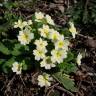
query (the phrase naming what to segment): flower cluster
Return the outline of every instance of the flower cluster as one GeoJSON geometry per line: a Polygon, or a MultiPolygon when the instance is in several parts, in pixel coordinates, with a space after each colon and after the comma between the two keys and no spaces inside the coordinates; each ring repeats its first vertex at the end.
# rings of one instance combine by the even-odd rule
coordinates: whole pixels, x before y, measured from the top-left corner
{"type": "Polygon", "coordinates": [[[35,56],[35,60],[37,60],[37,61],[44,58],[45,56],[46,51],[47,52],[46,48],[47,44],[47,41],[44,41],[44,40],[40,38],[39,40],[35,40],[36,49],[32,51],[34,52],[33,53],[35,56]]]}
{"type": "Polygon", "coordinates": [[[18,42],[19,40],[22,45],[26,45],[29,44],[34,37],[34,34],[30,31],[33,29],[29,26],[32,25],[32,20],[28,20],[28,22],[20,20],[17,21],[19,22],[15,22],[14,28],[20,28],[22,30],[19,31],[19,35],[17,36],[18,38],[18,42]]]}
{"type": "Polygon", "coordinates": [[[40,64],[41,67],[45,67],[45,69],[51,69],[51,67],[55,67],[57,63],[62,63],[63,61],[63,59],[67,57],[67,54],[69,42],[68,40],[64,39],[64,36],[62,35],[54,29],[51,28],[47,25],[43,25],[43,27],[38,29],[39,33],[41,37],[39,40],[35,40],[36,49],[32,51],[34,52],[33,53],[35,56],[35,60],[38,60],[38,62],[41,58],[42,60],[40,64]],[[54,50],[53,48],[50,53],[52,54],[50,55],[46,55],[47,52],[49,52],[49,50],[47,50],[46,46],[48,46],[47,40],[50,40],[54,46],[54,50]]]}
{"type": "MultiPolygon", "coordinates": [[[[40,67],[42,67],[46,69],[47,70],[51,69],[52,68],[56,67],[56,65],[62,63],[67,56],[68,51],[69,49],[68,47],[70,43],[64,36],[64,35],[59,32],[54,28],[55,24],[51,17],[48,15],[43,14],[45,13],[39,12],[35,12],[35,20],[30,20],[26,21],[18,20],[18,22],[15,22],[14,28],[18,28],[20,29],[19,33],[17,37],[18,37],[18,41],[23,45],[26,45],[30,43],[31,41],[31,44],[35,45],[35,46],[31,51],[34,56],[35,61],[39,63],[40,63],[40,67]],[[41,26],[37,27],[36,25],[38,23],[42,24],[41,26]],[[33,32],[33,29],[36,28],[35,32],[33,32]],[[38,37],[36,37],[37,35],[38,33],[38,37]],[[34,27],[35,25],[36,27],[34,27]],[[37,23],[34,23],[35,22],[37,23]]],[[[39,75],[38,78],[38,83],[39,81],[38,85],[42,86],[40,87],[46,86],[46,87],[51,85],[50,81],[52,81],[52,78],[47,74],[42,74],[44,75],[39,75]]],[[[14,62],[16,63],[13,63],[13,67],[12,68],[13,72],[16,72],[16,74],[21,74],[22,66],[21,66],[22,64],[17,63],[19,62],[14,62]]],[[[71,21],[70,23],[69,22],[70,26],[70,27],[69,31],[72,32],[74,38],[76,36],[73,34],[77,34],[76,31],[76,30],[73,23],[71,21]]]]}
{"type": "Polygon", "coordinates": [[[44,21],[51,25],[55,25],[54,21],[52,19],[47,13],[47,15],[43,15],[45,14],[41,12],[35,12],[35,21],[40,22],[44,21]]]}

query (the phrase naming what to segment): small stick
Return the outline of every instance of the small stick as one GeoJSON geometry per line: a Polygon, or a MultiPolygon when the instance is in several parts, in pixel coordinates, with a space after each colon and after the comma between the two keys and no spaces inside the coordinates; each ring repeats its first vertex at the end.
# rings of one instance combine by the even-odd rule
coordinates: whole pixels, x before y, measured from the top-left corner
{"type": "Polygon", "coordinates": [[[96,73],[92,73],[88,72],[87,75],[92,76],[96,76],[96,73]]]}
{"type": "Polygon", "coordinates": [[[67,90],[59,86],[56,86],[56,88],[67,93],[72,96],[74,96],[74,94],[67,90]]]}
{"type": "Polygon", "coordinates": [[[9,83],[7,85],[8,88],[9,86],[13,81],[16,75],[9,81],[9,83]]]}
{"type": "Polygon", "coordinates": [[[19,75],[22,82],[24,86],[26,86],[21,76],[22,75],[19,75]]]}
{"type": "Polygon", "coordinates": [[[86,39],[89,38],[87,39],[92,39],[92,37],[81,35],[83,34],[78,34],[76,35],[82,37],[86,39]]]}

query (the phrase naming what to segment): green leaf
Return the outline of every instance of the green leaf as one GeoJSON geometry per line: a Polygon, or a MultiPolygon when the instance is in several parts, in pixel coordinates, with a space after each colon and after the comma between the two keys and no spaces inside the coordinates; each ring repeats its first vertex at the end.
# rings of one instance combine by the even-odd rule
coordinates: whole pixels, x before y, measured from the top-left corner
{"type": "Polygon", "coordinates": [[[21,54],[22,53],[18,50],[13,50],[12,53],[12,55],[17,56],[21,54]]]}
{"type": "Polygon", "coordinates": [[[0,42],[0,52],[1,52],[6,55],[9,55],[10,53],[10,51],[8,49],[4,44],[0,42]]]}
{"type": "Polygon", "coordinates": [[[73,53],[69,51],[67,57],[64,61],[67,62],[71,62],[69,61],[74,60],[74,54],[73,53]]]}
{"type": "Polygon", "coordinates": [[[70,33],[68,28],[64,28],[66,29],[60,29],[60,33],[64,35],[66,37],[70,37],[71,35],[71,31],[70,33]]]}
{"type": "Polygon", "coordinates": [[[25,64],[22,65],[23,68],[21,69],[26,70],[28,69],[28,66],[25,64]]]}
{"type": "Polygon", "coordinates": [[[12,65],[15,61],[14,57],[13,57],[7,61],[3,64],[2,68],[5,73],[8,73],[9,71],[12,66],[12,65]]]}
{"type": "Polygon", "coordinates": [[[0,26],[0,33],[3,32],[7,31],[9,29],[6,27],[0,26]]]}
{"type": "Polygon", "coordinates": [[[67,74],[69,74],[73,72],[75,73],[77,71],[77,67],[76,64],[64,62],[60,64],[58,64],[58,66],[61,70],[63,72],[67,74]]]}
{"type": "Polygon", "coordinates": [[[73,91],[71,92],[76,92],[77,88],[76,90],[75,84],[73,80],[69,78],[69,75],[63,74],[60,72],[56,73],[52,76],[60,83],[68,90],[73,91]]]}
{"type": "Polygon", "coordinates": [[[9,31],[7,30],[10,29],[12,27],[11,23],[11,19],[10,21],[8,21],[4,23],[1,25],[0,26],[0,33],[3,32],[9,31]]]}
{"type": "Polygon", "coordinates": [[[77,71],[77,67],[75,63],[74,64],[75,60],[75,57],[73,53],[69,51],[66,59],[64,59],[64,62],[60,64],[58,64],[59,69],[63,72],[67,74],[69,74],[73,72],[75,73],[77,71]]]}
{"type": "Polygon", "coordinates": [[[7,65],[8,67],[12,67],[12,65],[15,61],[14,57],[10,58],[9,60],[4,63],[4,65],[7,65]]]}
{"type": "Polygon", "coordinates": [[[22,63],[22,68],[23,70],[27,70],[28,69],[28,65],[26,63],[24,59],[22,63]]]}
{"type": "Polygon", "coordinates": [[[15,44],[15,45],[12,52],[11,53],[12,55],[17,56],[21,54],[25,51],[29,51],[29,47],[27,46],[23,46],[20,44],[15,44]]]}
{"type": "Polygon", "coordinates": [[[17,56],[21,54],[21,51],[19,50],[21,47],[21,45],[19,44],[15,44],[15,45],[12,52],[11,53],[12,55],[17,56]]]}
{"type": "Polygon", "coordinates": [[[0,66],[3,62],[4,63],[5,60],[4,59],[0,59],[0,66]]]}

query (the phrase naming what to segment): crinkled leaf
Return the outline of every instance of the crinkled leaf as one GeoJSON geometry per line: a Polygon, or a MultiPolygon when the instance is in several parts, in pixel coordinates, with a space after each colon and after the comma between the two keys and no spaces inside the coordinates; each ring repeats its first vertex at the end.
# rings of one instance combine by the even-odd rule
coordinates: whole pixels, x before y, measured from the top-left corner
{"type": "Polygon", "coordinates": [[[12,53],[12,55],[17,56],[21,54],[22,53],[18,50],[13,50],[12,53]]]}
{"type": "Polygon", "coordinates": [[[4,59],[0,59],[0,66],[3,62],[4,63],[5,60],[4,59]]]}
{"type": "Polygon", "coordinates": [[[27,70],[28,68],[27,64],[26,63],[24,59],[22,63],[22,68],[23,70],[27,70]]]}
{"type": "Polygon", "coordinates": [[[12,55],[17,56],[21,54],[21,51],[19,50],[21,47],[21,45],[19,44],[15,44],[15,45],[12,52],[11,51],[12,55]]]}
{"type": "Polygon", "coordinates": [[[27,50],[28,51],[29,51],[29,47],[27,46],[23,46],[20,44],[15,44],[15,48],[14,46],[12,53],[11,51],[12,55],[17,56],[23,53],[23,51],[27,50]]]}
{"type": "Polygon", "coordinates": [[[67,55],[67,58],[63,61],[67,62],[71,62],[69,61],[74,60],[74,54],[73,53],[69,51],[67,55]]]}
{"type": "Polygon", "coordinates": [[[58,66],[61,70],[63,72],[67,74],[69,74],[73,72],[75,73],[77,71],[77,67],[76,64],[64,62],[60,64],[58,64],[58,66]]]}
{"type": "Polygon", "coordinates": [[[26,70],[28,69],[28,66],[25,64],[24,63],[22,67],[24,67],[21,69],[26,70]]]}
{"type": "Polygon", "coordinates": [[[75,84],[73,80],[69,78],[69,75],[63,74],[60,72],[56,73],[52,76],[60,83],[68,90],[73,91],[71,92],[76,92],[76,89],[75,84]]]}
{"type": "Polygon", "coordinates": [[[70,33],[68,28],[64,28],[66,29],[60,29],[60,32],[66,37],[70,37],[71,35],[71,33],[70,33]]]}
{"type": "Polygon", "coordinates": [[[2,68],[5,73],[8,73],[10,69],[12,66],[12,65],[15,61],[14,57],[10,59],[3,64],[2,68]]]}
{"type": "Polygon", "coordinates": [[[4,44],[0,42],[0,52],[1,52],[6,55],[9,55],[10,53],[10,51],[8,49],[4,44]]]}

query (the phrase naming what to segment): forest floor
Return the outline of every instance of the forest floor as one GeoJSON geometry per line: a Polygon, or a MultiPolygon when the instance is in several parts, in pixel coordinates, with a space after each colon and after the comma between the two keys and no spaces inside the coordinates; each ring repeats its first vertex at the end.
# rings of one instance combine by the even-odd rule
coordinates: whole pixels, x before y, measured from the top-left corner
{"type": "MultiPolygon", "coordinates": [[[[77,35],[75,41],[74,39],[73,49],[75,49],[77,51],[82,49],[86,51],[85,58],[83,58],[82,63],[78,70],[74,76],[76,85],[78,89],[79,90],[75,93],[73,93],[65,89],[57,83],[53,85],[48,89],[40,88],[35,84],[35,78],[38,74],[38,72],[30,72],[24,73],[21,75],[20,76],[12,74],[8,75],[4,74],[5,73],[0,73],[0,96],[96,96],[96,34],[96,27],[92,25],[89,25],[77,24],[76,28],[79,30],[79,35],[77,35]],[[52,93],[56,92],[59,95],[55,95],[52,93]]],[[[53,0],[53,2],[50,2],[46,0],[45,1],[41,0],[36,2],[35,3],[34,5],[30,7],[23,6],[24,3],[23,1],[23,4],[20,4],[24,7],[22,9],[22,7],[18,9],[12,10],[14,12],[18,14],[20,13],[20,14],[24,15],[26,19],[30,18],[33,13],[38,10],[48,14],[51,15],[57,25],[62,27],[66,26],[67,21],[71,18],[70,17],[69,15],[63,15],[64,12],[70,7],[70,3],[63,0],[53,0]]],[[[25,3],[26,4],[27,0],[25,3]]],[[[75,2],[70,2],[73,3],[75,2]]],[[[19,2],[21,2],[20,0],[19,2]]]]}

